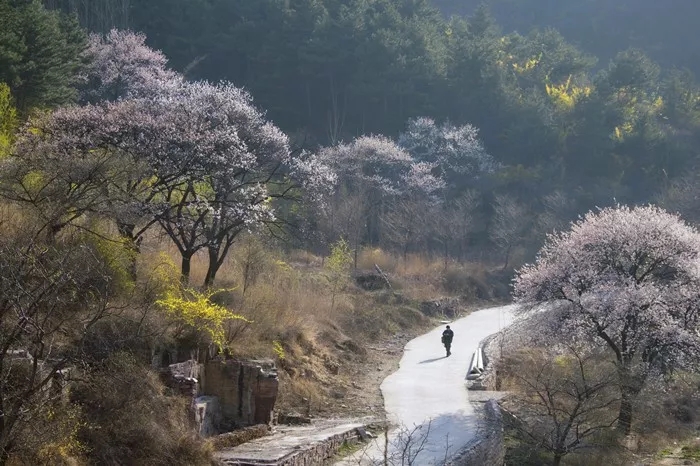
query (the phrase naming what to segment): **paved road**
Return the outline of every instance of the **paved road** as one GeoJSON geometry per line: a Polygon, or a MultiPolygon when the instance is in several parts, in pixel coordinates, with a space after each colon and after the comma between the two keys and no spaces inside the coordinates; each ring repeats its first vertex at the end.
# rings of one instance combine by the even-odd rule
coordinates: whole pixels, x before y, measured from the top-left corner
{"type": "MultiPolygon", "coordinates": [[[[389,454],[394,456],[394,464],[409,464],[399,450],[399,444],[407,444],[398,437],[417,428],[413,450],[422,439],[427,439],[419,455],[412,457],[412,464],[421,466],[441,463],[445,458],[445,451],[452,455],[471,441],[475,435],[476,421],[473,408],[470,403],[465,381],[470,360],[480,341],[511,323],[514,305],[479,310],[450,324],[455,334],[452,346],[452,355],[447,359],[440,340],[444,325],[411,341],[406,345],[399,369],[393,374],[385,379],[381,386],[388,418],[393,425],[399,426],[389,433],[390,443],[389,454]]],[[[379,439],[365,450],[343,460],[339,465],[363,465],[380,464],[383,455],[384,439],[379,439]]]]}

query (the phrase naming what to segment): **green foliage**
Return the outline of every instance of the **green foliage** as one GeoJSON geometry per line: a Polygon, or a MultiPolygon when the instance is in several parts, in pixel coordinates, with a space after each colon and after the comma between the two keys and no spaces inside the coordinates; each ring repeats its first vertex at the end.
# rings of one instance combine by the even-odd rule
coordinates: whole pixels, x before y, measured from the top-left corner
{"type": "MultiPolygon", "coordinates": [[[[700,67],[697,58],[700,48],[693,38],[697,29],[697,18],[700,14],[700,4],[691,0],[674,2],[671,9],[666,3],[655,0],[617,0],[613,2],[606,0],[559,0],[555,2],[540,0],[488,0],[488,4],[494,15],[505,30],[526,32],[534,28],[554,27],[570,42],[578,44],[581,49],[600,58],[605,64],[619,52],[630,47],[637,47],[646,51],[656,60],[668,67],[688,67],[698,74],[700,67]]],[[[483,4],[483,0],[432,0],[446,16],[454,14],[471,15],[483,4]]]]}
{"type": "Polygon", "coordinates": [[[331,246],[331,254],[327,259],[325,265],[326,270],[331,274],[340,276],[341,275],[347,275],[350,269],[350,267],[353,261],[352,253],[349,244],[342,238],[331,246]]]}
{"type": "MultiPolygon", "coordinates": [[[[648,202],[655,193],[696,165],[696,149],[700,136],[700,91],[691,72],[666,72],[649,57],[665,59],[652,46],[664,47],[678,58],[695,47],[687,41],[670,48],[667,41],[653,40],[670,18],[693,17],[698,7],[684,6],[675,11],[657,10],[659,2],[622,0],[613,8],[605,0],[546,2],[539,0],[492,0],[493,17],[479,0],[462,2],[463,11],[453,1],[403,0],[262,0],[253,2],[212,0],[44,0],[48,7],[77,14],[85,27],[102,32],[114,26],[144,31],[151,46],[164,50],[171,64],[190,79],[227,80],[248,88],[273,121],[292,135],[291,142],[311,148],[369,133],[397,136],[408,117],[425,116],[459,126],[468,122],[476,127],[487,151],[504,167],[494,176],[464,182],[485,197],[479,212],[488,231],[492,193],[539,199],[559,189],[575,200],[574,212],[609,203],[612,198],[622,202],[648,202]],[[644,13],[657,16],[663,26],[639,27],[644,13]],[[446,11],[468,13],[472,16],[443,18],[433,4],[446,11]],[[630,30],[641,31],[639,39],[630,37],[630,30]]],[[[359,227],[351,243],[384,246],[392,243],[376,218],[366,229],[359,227]]],[[[33,55],[16,34],[6,33],[0,59],[21,63],[33,55]]],[[[36,3],[22,4],[0,0],[9,17],[30,17],[59,20],[61,16],[41,10],[36,3]]],[[[284,221],[305,222],[309,212],[286,211],[284,221]]],[[[68,63],[57,50],[48,50],[54,62],[68,63]]],[[[477,234],[477,245],[489,243],[483,232],[477,234]]],[[[47,35],[56,28],[35,26],[47,35]]],[[[439,249],[435,241],[426,241],[426,248],[439,249]]],[[[15,94],[21,109],[25,97],[15,94]]],[[[14,91],[13,81],[0,73],[14,91]]],[[[328,244],[316,236],[314,244],[328,244]]]]}
{"type": "Polygon", "coordinates": [[[13,101],[9,86],[7,84],[0,82],[0,159],[8,155],[17,125],[17,113],[13,103],[13,101]]]}
{"type": "Polygon", "coordinates": [[[53,11],[46,10],[39,0],[18,1],[14,0],[0,0],[0,82],[5,82],[11,89],[19,110],[24,113],[33,108],[41,108],[52,107],[73,102],[78,95],[73,86],[82,64],[81,54],[86,44],[86,36],[75,20],[53,11]]]}
{"type": "Polygon", "coordinates": [[[616,57],[612,53],[639,42],[645,53],[659,53],[650,46],[660,44],[678,56],[691,45],[687,41],[668,48],[668,43],[649,39],[660,31],[653,25],[640,27],[643,14],[660,16],[659,21],[692,17],[698,7],[682,6],[685,16],[667,9],[657,11],[660,3],[642,0],[638,11],[631,0],[622,0],[617,8],[602,0],[557,2],[496,0],[488,3],[505,27],[505,35],[480,0],[465,1],[460,8],[453,1],[353,0],[262,0],[253,2],[210,0],[44,0],[47,6],[77,13],[86,27],[100,31],[123,26],[146,32],[150,45],[165,52],[173,66],[189,78],[226,79],[248,88],[273,121],[311,147],[370,133],[396,135],[409,117],[428,116],[440,121],[448,118],[457,126],[468,122],[478,128],[486,149],[499,162],[541,172],[541,178],[517,185],[523,194],[539,196],[565,186],[591,194],[582,210],[610,199],[644,201],[670,177],[685,172],[694,161],[693,147],[700,130],[699,96],[691,74],[665,74],[641,51],[627,51],[616,57]],[[442,18],[433,2],[447,12],[471,13],[471,17],[442,18]],[[597,60],[590,53],[602,56],[603,70],[596,78],[593,73],[597,60]],[[630,30],[643,31],[639,40],[629,37],[630,30]],[[127,2],[130,8],[128,17],[123,14],[127,2]],[[562,18],[577,18],[564,24],[562,18]]]}
{"type": "Polygon", "coordinates": [[[346,288],[350,278],[350,271],[353,261],[353,256],[349,244],[342,238],[331,246],[331,255],[326,259],[325,264],[326,277],[329,283],[331,291],[331,309],[335,307],[336,296],[346,288]]]}

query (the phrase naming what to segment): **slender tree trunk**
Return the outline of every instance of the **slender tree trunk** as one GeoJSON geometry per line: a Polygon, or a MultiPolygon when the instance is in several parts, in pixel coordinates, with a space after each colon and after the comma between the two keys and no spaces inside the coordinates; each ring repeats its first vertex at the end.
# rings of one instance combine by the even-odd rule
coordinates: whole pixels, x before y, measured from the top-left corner
{"type": "Polygon", "coordinates": [[[189,252],[182,254],[181,269],[181,283],[184,285],[188,285],[190,276],[191,266],[191,259],[194,253],[189,252]]]}
{"type": "Polygon", "coordinates": [[[633,415],[633,404],[644,385],[646,378],[646,373],[636,373],[630,366],[630,360],[618,361],[618,376],[620,381],[621,399],[618,421],[616,427],[619,432],[625,435],[630,435],[633,415]]]}
{"type": "Polygon", "coordinates": [[[509,244],[506,250],[505,259],[505,261],[502,270],[506,270],[508,266],[509,262],[511,249],[511,245],[509,244]]]}
{"type": "Polygon", "coordinates": [[[213,284],[217,273],[220,267],[219,254],[219,250],[215,248],[208,248],[209,263],[207,271],[204,282],[204,288],[206,289],[210,288],[213,284]]]}
{"type": "Polygon", "coordinates": [[[137,257],[140,252],[140,239],[135,237],[134,234],[135,226],[121,223],[117,223],[117,227],[120,235],[125,241],[129,254],[128,258],[129,260],[129,265],[128,270],[131,279],[136,280],[137,276],[137,257]]]}

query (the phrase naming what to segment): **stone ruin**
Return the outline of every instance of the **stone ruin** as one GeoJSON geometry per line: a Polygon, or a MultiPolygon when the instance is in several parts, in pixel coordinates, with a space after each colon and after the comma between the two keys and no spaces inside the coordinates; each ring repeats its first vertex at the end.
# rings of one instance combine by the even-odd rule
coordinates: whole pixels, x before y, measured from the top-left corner
{"type": "Polygon", "coordinates": [[[267,424],[271,422],[278,391],[278,381],[276,368],[273,360],[255,360],[247,361],[214,359],[201,364],[193,360],[169,365],[161,371],[161,377],[167,387],[175,392],[192,400],[193,417],[199,433],[206,437],[252,425],[267,424]]]}

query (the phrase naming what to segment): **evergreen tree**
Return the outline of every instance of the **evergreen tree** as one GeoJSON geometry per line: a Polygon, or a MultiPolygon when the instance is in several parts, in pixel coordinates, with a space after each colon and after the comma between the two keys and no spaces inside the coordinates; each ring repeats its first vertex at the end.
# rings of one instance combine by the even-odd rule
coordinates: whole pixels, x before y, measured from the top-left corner
{"type": "Polygon", "coordinates": [[[23,113],[33,108],[53,107],[73,102],[78,95],[73,86],[82,64],[81,55],[86,43],[86,37],[75,20],[55,12],[47,11],[38,0],[0,0],[0,81],[8,84],[15,98],[18,109],[23,113]]]}

